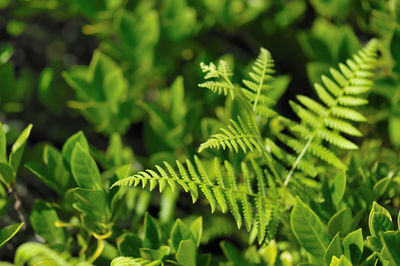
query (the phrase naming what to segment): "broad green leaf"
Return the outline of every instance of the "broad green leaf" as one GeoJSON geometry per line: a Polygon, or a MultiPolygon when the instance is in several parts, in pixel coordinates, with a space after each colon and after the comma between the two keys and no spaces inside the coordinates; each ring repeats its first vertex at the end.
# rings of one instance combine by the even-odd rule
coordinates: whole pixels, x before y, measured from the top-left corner
{"type": "Polygon", "coordinates": [[[63,247],[65,244],[65,234],[63,229],[56,226],[56,222],[59,220],[58,216],[56,212],[49,203],[41,200],[36,200],[35,204],[30,217],[30,221],[34,230],[36,234],[40,235],[45,241],[53,246],[63,247]]]}
{"type": "Polygon", "coordinates": [[[172,242],[172,246],[173,246],[175,250],[178,250],[179,245],[182,240],[186,240],[191,239],[193,240],[193,236],[189,227],[178,218],[172,228],[170,238],[172,242]]]}
{"type": "Polygon", "coordinates": [[[368,244],[371,248],[373,250],[377,252],[381,252],[383,245],[378,237],[372,236],[368,236],[367,239],[366,238],[368,244]]]}
{"type": "Polygon", "coordinates": [[[15,142],[12,147],[9,159],[9,163],[13,168],[16,173],[17,171],[19,166],[23,155],[26,143],[27,140],[30,134],[32,128],[32,124],[31,124],[26,128],[24,129],[15,142]]]}
{"type": "Polygon", "coordinates": [[[259,253],[263,261],[268,265],[275,265],[276,261],[278,257],[278,249],[277,244],[275,240],[272,240],[267,246],[263,245],[259,250],[259,253]]]}
{"type": "Polygon", "coordinates": [[[395,63],[394,70],[398,73],[400,73],[400,30],[396,28],[393,33],[392,40],[391,38],[390,44],[390,48],[391,54],[395,63]]]}
{"type": "Polygon", "coordinates": [[[58,186],[59,195],[63,195],[68,189],[72,187],[76,187],[73,179],[65,165],[63,156],[61,152],[56,148],[50,145],[45,145],[43,152],[43,160],[46,165],[48,169],[49,176],[58,186]]]}
{"type": "Polygon", "coordinates": [[[203,229],[203,220],[201,216],[200,217],[193,221],[191,225],[190,224],[190,229],[194,238],[194,241],[197,247],[199,247],[201,241],[203,229]]]}
{"type": "Polygon", "coordinates": [[[375,202],[373,202],[373,206],[369,215],[369,227],[372,236],[379,236],[379,232],[384,232],[392,229],[393,228],[392,219],[390,213],[384,208],[375,202]]]}
{"type": "Polygon", "coordinates": [[[25,167],[31,171],[33,173],[42,181],[49,187],[51,188],[58,193],[60,193],[58,184],[55,183],[51,178],[47,170],[42,164],[35,162],[29,162],[25,164],[25,167]]]}
{"type": "Polygon", "coordinates": [[[11,167],[7,164],[2,162],[0,162],[0,180],[4,183],[6,187],[9,187],[14,180],[15,178],[15,173],[11,167]]]}
{"type": "Polygon", "coordinates": [[[400,1],[398,0],[394,0],[394,13],[396,20],[396,22],[400,24],[400,1]]]}
{"type": "Polygon", "coordinates": [[[17,223],[19,224],[15,224],[9,225],[0,229],[0,247],[1,247],[8,241],[20,230],[23,225],[23,223],[17,223]]]}
{"type": "Polygon", "coordinates": [[[5,187],[5,186],[0,185],[0,218],[6,211],[7,213],[9,201],[8,193],[5,187]]]}
{"type": "MultiPolygon", "coordinates": [[[[400,117],[396,116],[390,116],[388,120],[388,128],[389,138],[393,146],[399,148],[400,146],[400,134],[397,133],[400,132],[400,117]]],[[[400,66],[400,62],[399,60],[399,64],[400,66]]],[[[399,69],[400,71],[400,67],[399,65],[399,69]]]]}
{"type": "Polygon", "coordinates": [[[84,188],[98,190],[103,188],[103,182],[99,170],[95,161],[91,156],[88,151],[83,148],[80,144],[77,144],[73,150],[71,158],[71,171],[75,181],[79,187],[84,188]]]}
{"type": "Polygon", "coordinates": [[[137,261],[138,260],[131,257],[124,257],[120,256],[122,257],[118,257],[112,260],[110,266],[142,266],[143,264],[143,262],[141,263],[137,261]]]}
{"type": "Polygon", "coordinates": [[[298,39],[301,46],[304,51],[310,59],[317,60],[321,62],[331,62],[333,57],[329,48],[324,41],[313,35],[312,34],[303,32],[298,35],[298,39]]]}
{"type": "Polygon", "coordinates": [[[187,113],[187,107],[184,98],[184,88],[183,77],[180,76],[175,79],[171,86],[171,118],[174,124],[174,125],[178,125],[184,121],[186,113],[187,113]]]}
{"type": "Polygon", "coordinates": [[[43,70],[40,76],[38,86],[38,97],[42,103],[44,103],[50,110],[59,111],[60,109],[59,102],[54,100],[57,92],[52,85],[52,83],[55,77],[55,71],[52,67],[48,67],[44,69],[43,70]]]}
{"type": "Polygon", "coordinates": [[[370,226],[371,234],[375,236],[379,236],[379,233],[382,233],[393,229],[393,225],[391,219],[390,219],[383,213],[373,213],[371,221],[371,226],[372,224],[371,228],[370,226]]]}
{"type": "Polygon", "coordinates": [[[343,197],[346,187],[346,174],[343,170],[336,175],[333,185],[333,190],[331,196],[332,194],[332,200],[335,206],[339,206],[338,205],[343,197]]]}
{"type": "Polygon", "coordinates": [[[211,264],[211,254],[207,253],[199,254],[198,252],[197,257],[197,265],[206,266],[210,266],[211,264]]]}
{"type": "Polygon", "coordinates": [[[225,255],[233,265],[237,266],[246,265],[248,264],[242,253],[236,248],[233,245],[226,241],[222,241],[220,244],[222,250],[225,255]]]}
{"type": "Polygon", "coordinates": [[[337,52],[337,60],[341,62],[345,61],[358,51],[361,47],[361,45],[356,34],[354,32],[351,27],[343,26],[345,27],[340,27],[339,30],[342,36],[341,42],[337,52]]]}
{"type": "Polygon", "coordinates": [[[384,255],[389,258],[389,259],[391,263],[390,265],[400,265],[400,254],[399,250],[400,244],[400,231],[395,232],[393,231],[389,231],[391,232],[386,232],[384,233],[382,238],[384,243],[384,255]]]}
{"type": "Polygon", "coordinates": [[[320,77],[323,75],[327,75],[329,72],[329,68],[333,66],[332,65],[328,63],[320,62],[310,62],[306,64],[307,76],[310,83],[311,84],[320,83],[320,77]]]}
{"type": "Polygon", "coordinates": [[[362,229],[360,228],[350,233],[344,238],[342,242],[344,253],[344,254],[354,265],[358,265],[359,262],[361,258],[363,251],[363,240],[362,229]]]}
{"type": "Polygon", "coordinates": [[[188,7],[187,0],[164,0],[162,3],[161,13],[163,21],[162,25],[164,29],[168,36],[171,40],[178,41],[190,35],[194,29],[196,25],[196,11],[193,7],[188,7]]]}
{"type": "Polygon", "coordinates": [[[141,256],[139,250],[142,246],[142,241],[137,235],[130,233],[124,233],[117,241],[118,249],[121,255],[124,256],[131,256],[136,258],[141,256]]]}
{"type": "Polygon", "coordinates": [[[68,139],[64,144],[62,148],[62,154],[64,158],[65,161],[70,165],[70,164],[72,153],[76,145],[79,143],[82,148],[87,151],[89,151],[89,146],[87,140],[82,131],[80,131],[68,138],[68,139]]]}
{"type": "Polygon", "coordinates": [[[75,201],[72,205],[75,209],[81,212],[81,217],[85,226],[89,231],[94,232],[98,234],[104,234],[109,232],[111,224],[110,221],[111,216],[106,193],[104,190],[92,190],[80,188],[72,189],[71,192],[75,200],[75,201]]]}
{"type": "Polygon", "coordinates": [[[123,9],[118,15],[117,32],[120,37],[123,41],[126,46],[134,53],[138,60],[137,64],[143,63],[143,67],[146,69],[153,62],[142,62],[143,59],[148,58],[146,56],[157,43],[160,35],[159,22],[158,12],[151,10],[144,12],[139,15],[134,15],[134,14],[123,9]]]}
{"type": "Polygon", "coordinates": [[[291,213],[290,222],[292,230],[297,239],[303,248],[307,251],[313,256],[322,261],[323,261],[324,255],[329,244],[330,240],[325,227],[321,222],[318,216],[306,205],[298,198],[297,198],[293,209],[291,213]]]}
{"type": "Polygon", "coordinates": [[[105,260],[110,261],[116,257],[119,256],[119,252],[117,248],[114,243],[110,243],[109,241],[104,241],[104,245],[103,252],[102,252],[100,257],[99,260],[100,262],[100,258],[105,260]]]}
{"type": "MultiPolygon", "coordinates": [[[[0,66],[7,63],[10,60],[14,53],[14,49],[12,45],[7,43],[3,43],[1,44],[0,45],[0,66]]],[[[7,3],[6,6],[9,2],[10,3],[11,0],[4,0],[0,1],[0,8],[4,7],[4,4],[7,3]]]]}
{"type": "Polygon", "coordinates": [[[334,256],[331,261],[330,266],[353,266],[353,265],[346,257],[342,255],[339,260],[338,258],[334,256]]]}
{"type": "Polygon", "coordinates": [[[177,261],[181,264],[187,266],[195,266],[196,264],[196,257],[197,251],[196,246],[192,239],[187,239],[189,240],[183,240],[181,241],[177,250],[176,257],[177,261]]]}
{"type": "Polygon", "coordinates": [[[398,228],[400,231],[400,211],[399,211],[397,219],[398,228]]]}
{"type": "Polygon", "coordinates": [[[6,137],[6,135],[2,124],[0,121],[0,163],[7,163],[6,148],[7,148],[6,137]]]}
{"type": "Polygon", "coordinates": [[[117,114],[119,110],[120,101],[121,103],[126,97],[127,86],[127,82],[124,77],[121,68],[116,67],[108,73],[105,74],[105,79],[102,85],[106,99],[110,109],[111,113],[117,114]]]}
{"type": "MultiPolygon", "coordinates": [[[[48,266],[52,265],[63,266],[70,266],[71,264],[66,261],[63,257],[45,245],[40,243],[34,242],[27,242],[18,247],[14,259],[14,265],[44,265],[48,266]]],[[[78,265],[85,266],[89,266],[85,262],[78,265]]]]}
{"type": "Polygon", "coordinates": [[[150,214],[146,213],[144,222],[145,226],[144,237],[143,243],[143,247],[152,249],[156,249],[160,247],[160,235],[161,237],[160,229],[155,220],[150,214]]]}
{"type": "Polygon", "coordinates": [[[158,248],[159,249],[141,248],[140,251],[140,257],[145,259],[148,260],[153,261],[153,263],[157,263],[162,260],[171,253],[170,247],[168,246],[163,245],[158,248]]]}
{"type": "Polygon", "coordinates": [[[352,223],[351,224],[352,218],[351,210],[349,208],[345,208],[338,212],[332,217],[331,218],[328,223],[328,232],[330,236],[334,236],[335,235],[339,232],[341,236],[345,236],[346,234],[350,232],[352,223]]]}
{"type": "Polygon", "coordinates": [[[326,263],[329,264],[334,256],[339,257],[342,255],[343,255],[343,251],[342,246],[340,242],[339,235],[339,233],[337,233],[334,238],[333,238],[326,251],[324,257],[326,263]]]}
{"type": "Polygon", "coordinates": [[[391,182],[391,178],[390,177],[386,177],[379,180],[379,181],[374,184],[373,189],[374,193],[375,193],[377,198],[379,198],[384,194],[388,187],[391,182]]]}
{"type": "Polygon", "coordinates": [[[329,18],[336,17],[345,17],[348,12],[351,6],[352,2],[351,0],[311,0],[310,2],[317,13],[321,15],[329,18]]]}

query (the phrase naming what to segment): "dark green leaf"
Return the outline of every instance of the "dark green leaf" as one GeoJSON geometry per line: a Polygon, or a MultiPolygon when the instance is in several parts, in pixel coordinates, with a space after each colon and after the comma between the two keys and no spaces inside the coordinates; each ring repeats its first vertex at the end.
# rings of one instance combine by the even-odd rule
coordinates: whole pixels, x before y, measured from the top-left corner
{"type": "Polygon", "coordinates": [[[373,202],[373,206],[369,215],[369,228],[371,232],[372,236],[379,236],[379,232],[384,232],[392,229],[393,228],[391,215],[390,214],[387,210],[375,202],[373,202]]]}
{"type": "Polygon", "coordinates": [[[193,224],[190,225],[190,229],[192,233],[194,240],[195,243],[197,247],[199,246],[201,241],[203,229],[203,220],[201,216],[191,223],[193,224]]]}
{"type": "Polygon", "coordinates": [[[7,186],[5,187],[9,187],[14,180],[15,178],[15,173],[11,167],[8,164],[0,162],[0,180],[7,186]]]}
{"type": "Polygon", "coordinates": [[[26,143],[27,140],[30,134],[30,132],[32,128],[32,124],[31,124],[26,128],[24,129],[15,142],[12,147],[9,159],[9,163],[13,168],[16,173],[17,171],[19,166],[23,155],[26,143]]]}
{"type": "Polygon", "coordinates": [[[0,121],[0,163],[7,163],[6,148],[7,148],[6,137],[6,135],[2,124],[0,121]]]}
{"type": "Polygon", "coordinates": [[[302,247],[319,260],[323,261],[324,255],[329,244],[330,240],[325,227],[321,222],[318,216],[306,205],[298,198],[297,199],[291,214],[290,221],[291,227],[294,234],[302,247]]]}
{"type": "Polygon", "coordinates": [[[342,245],[341,245],[339,237],[339,233],[337,233],[334,238],[333,238],[326,251],[324,257],[326,263],[329,264],[331,261],[333,256],[340,257],[343,253],[342,245]]]}
{"type": "Polygon", "coordinates": [[[61,228],[56,226],[56,223],[59,219],[56,211],[52,208],[50,204],[46,202],[41,200],[36,200],[35,204],[30,217],[30,221],[34,230],[36,234],[40,235],[49,244],[61,247],[65,245],[65,237],[64,230],[61,228]]]}
{"type": "Polygon", "coordinates": [[[72,174],[76,183],[77,183],[79,187],[84,188],[98,190],[103,188],[103,182],[98,168],[96,163],[87,150],[86,150],[78,143],[73,150],[71,158],[71,168],[72,174]]]}
{"type": "Polygon", "coordinates": [[[344,194],[346,187],[346,174],[343,170],[336,175],[333,185],[332,198],[332,200],[336,207],[337,206],[341,200],[344,194]]]}
{"type": "Polygon", "coordinates": [[[363,237],[361,228],[357,230],[350,233],[344,238],[342,243],[343,243],[344,254],[353,264],[354,265],[358,265],[359,261],[360,261],[363,250],[363,237]]]}
{"type": "Polygon", "coordinates": [[[107,233],[111,227],[110,220],[111,216],[107,200],[107,193],[103,190],[92,190],[80,188],[72,189],[71,192],[75,199],[75,203],[73,203],[73,207],[77,210],[81,212],[81,217],[83,220],[85,227],[89,230],[98,234],[107,233]]]}
{"type": "Polygon", "coordinates": [[[182,240],[179,245],[179,248],[177,249],[176,258],[179,263],[186,266],[195,266],[196,264],[196,252],[197,254],[196,246],[192,239],[187,239],[189,240],[182,240]]]}
{"type": "Polygon", "coordinates": [[[385,256],[389,258],[390,262],[389,266],[390,265],[400,265],[400,254],[399,250],[400,244],[400,231],[394,232],[395,231],[391,231],[389,232],[385,232],[383,235],[384,248],[384,252],[385,256]]]}
{"type": "Polygon", "coordinates": [[[139,250],[142,246],[142,241],[137,235],[130,233],[124,233],[120,238],[117,243],[118,245],[118,249],[122,256],[129,256],[137,258],[141,256],[139,250]]]}
{"type": "Polygon", "coordinates": [[[393,33],[392,40],[391,38],[390,44],[390,48],[391,54],[395,63],[394,70],[398,73],[400,73],[400,31],[399,29],[395,29],[395,30],[393,33]]]}
{"type": "Polygon", "coordinates": [[[153,217],[149,214],[147,213],[146,212],[144,224],[145,222],[145,232],[144,236],[143,247],[152,249],[156,249],[160,247],[160,238],[161,232],[160,234],[160,229],[153,217]]]}
{"type": "Polygon", "coordinates": [[[351,210],[349,208],[345,208],[338,212],[329,220],[328,225],[328,232],[330,236],[334,236],[335,235],[339,232],[341,236],[345,236],[346,234],[350,232],[352,223],[351,224],[352,218],[351,210]]]}
{"type": "Polygon", "coordinates": [[[2,246],[14,236],[20,229],[23,225],[23,223],[17,223],[19,224],[15,224],[9,225],[0,229],[0,247],[2,246]]]}
{"type": "Polygon", "coordinates": [[[82,131],[80,131],[68,138],[68,139],[64,144],[62,148],[62,154],[65,160],[68,164],[69,166],[71,159],[72,153],[76,145],[79,143],[84,150],[89,151],[89,146],[87,141],[82,131]]]}
{"type": "Polygon", "coordinates": [[[172,242],[172,246],[173,246],[175,250],[178,250],[179,245],[182,240],[186,240],[191,239],[193,240],[193,236],[189,227],[185,224],[179,219],[177,219],[173,227],[172,228],[170,237],[172,242]]]}

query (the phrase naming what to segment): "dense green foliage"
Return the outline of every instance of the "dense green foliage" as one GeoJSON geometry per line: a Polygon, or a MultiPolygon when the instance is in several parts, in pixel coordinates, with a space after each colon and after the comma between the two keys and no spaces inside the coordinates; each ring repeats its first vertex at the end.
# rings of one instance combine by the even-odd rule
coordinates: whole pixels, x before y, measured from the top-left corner
{"type": "Polygon", "coordinates": [[[269,265],[400,265],[400,1],[300,0],[255,1],[239,0],[140,0],[0,0],[0,206],[0,265],[269,265]]]}

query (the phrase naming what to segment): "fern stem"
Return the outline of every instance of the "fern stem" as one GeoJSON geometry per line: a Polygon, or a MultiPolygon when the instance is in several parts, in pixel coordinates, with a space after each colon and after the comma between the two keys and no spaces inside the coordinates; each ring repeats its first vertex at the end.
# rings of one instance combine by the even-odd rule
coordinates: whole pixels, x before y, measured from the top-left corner
{"type": "Polygon", "coordinates": [[[11,185],[9,188],[9,193],[11,193],[15,200],[14,204],[14,208],[21,222],[23,223],[22,230],[25,230],[26,226],[26,219],[23,213],[22,208],[22,201],[17,190],[15,186],[11,185]]]}
{"type": "MultiPolygon", "coordinates": [[[[259,145],[262,149],[262,156],[265,160],[267,165],[271,171],[277,181],[281,180],[273,164],[272,163],[272,159],[269,153],[265,147],[265,143],[258,128],[254,111],[259,98],[260,93],[262,84],[260,81],[259,85],[259,89],[257,90],[257,94],[254,107],[252,108],[248,101],[247,101],[243,95],[242,91],[237,88],[233,85],[226,72],[225,70],[221,75],[228,84],[235,92],[240,102],[245,106],[249,113],[253,123],[255,125],[256,131],[256,136],[259,143],[259,145]]],[[[262,81],[264,78],[264,71],[262,75],[262,81]]]]}
{"type": "Polygon", "coordinates": [[[254,103],[253,107],[253,111],[257,110],[256,109],[256,108],[259,98],[261,91],[265,76],[265,69],[267,68],[266,64],[264,67],[264,71],[262,71],[262,73],[259,84],[258,84],[256,97],[254,103]]]}
{"type": "Polygon", "coordinates": [[[317,134],[318,130],[319,130],[324,127],[326,118],[330,116],[333,110],[333,108],[337,106],[339,102],[339,100],[345,93],[344,87],[345,88],[350,85],[352,79],[356,77],[356,73],[360,68],[360,64],[358,64],[356,69],[352,71],[352,74],[341,87],[341,89],[342,89],[340,93],[336,98],[333,105],[329,107],[328,111],[326,113],[323,117],[323,118],[319,123],[318,127],[314,128],[314,130],[311,136],[302,150],[296,160],[285,179],[284,185],[286,188],[290,181],[291,177],[292,177],[297,166],[300,162],[303,157],[317,134]]]}
{"type": "Polygon", "coordinates": [[[314,138],[316,134],[313,134],[309,139],[294,163],[288,174],[285,179],[284,184],[284,188],[285,186],[286,188],[289,183],[291,178],[292,177],[297,166],[298,165],[305,154],[307,150],[314,138]]]}

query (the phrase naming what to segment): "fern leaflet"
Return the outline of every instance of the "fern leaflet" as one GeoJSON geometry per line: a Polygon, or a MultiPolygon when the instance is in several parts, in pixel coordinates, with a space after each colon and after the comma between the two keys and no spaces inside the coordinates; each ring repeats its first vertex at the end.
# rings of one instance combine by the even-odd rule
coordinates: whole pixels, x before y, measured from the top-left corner
{"type": "Polygon", "coordinates": [[[340,71],[334,69],[330,69],[332,78],[325,76],[321,78],[323,85],[317,83],[314,86],[323,105],[306,96],[299,96],[297,97],[301,105],[294,102],[290,103],[293,110],[301,120],[300,124],[287,119],[283,119],[291,132],[293,136],[286,134],[281,134],[277,136],[286,146],[290,147],[297,156],[295,162],[291,164],[291,168],[285,179],[284,185],[287,186],[294,172],[301,162],[306,160],[303,156],[310,154],[340,169],[345,169],[347,168],[335,154],[321,144],[321,140],[343,149],[358,149],[357,145],[346,138],[341,134],[356,136],[362,136],[361,132],[349,122],[365,121],[365,117],[361,114],[353,109],[352,107],[366,104],[367,102],[360,94],[366,92],[374,85],[370,79],[373,75],[374,64],[376,59],[377,44],[377,40],[371,40],[367,45],[344,64],[339,64],[340,71]]]}
{"type": "MultiPolygon", "coordinates": [[[[144,188],[149,184],[149,189],[153,190],[158,184],[160,191],[164,191],[166,183],[174,190],[177,183],[186,192],[191,194],[194,204],[198,198],[198,191],[201,191],[207,200],[211,208],[211,212],[214,213],[218,205],[223,212],[230,211],[237,224],[238,228],[242,228],[243,222],[248,232],[256,225],[259,243],[263,242],[266,237],[266,229],[272,216],[264,215],[270,211],[271,206],[279,206],[277,199],[278,195],[274,193],[269,196],[266,192],[268,188],[265,175],[256,163],[252,161],[251,167],[254,171],[249,171],[249,167],[244,163],[242,163],[242,174],[245,181],[244,185],[239,185],[238,176],[231,164],[225,160],[223,166],[216,157],[214,160],[214,169],[206,168],[199,158],[194,156],[195,165],[187,159],[185,167],[181,162],[177,161],[178,172],[169,164],[164,161],[164,167],[156,166],[157,171],[148,170],[140,172],[132,176],[116,182],[113,186],[138,186],[140,183],[144,188]],[[258,190],[255,193],[252,188],[255,181],[258,190]],[[256,176],[252,175],[256,172],[256,176]]],[[[267,183],[271,186],[272,179],[267,183]]]]}

